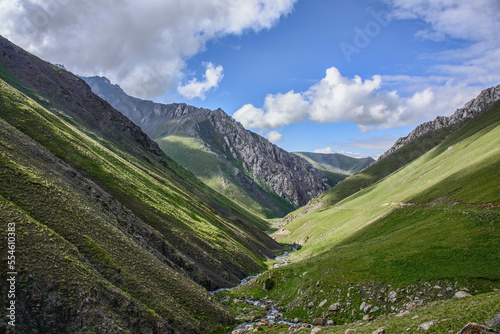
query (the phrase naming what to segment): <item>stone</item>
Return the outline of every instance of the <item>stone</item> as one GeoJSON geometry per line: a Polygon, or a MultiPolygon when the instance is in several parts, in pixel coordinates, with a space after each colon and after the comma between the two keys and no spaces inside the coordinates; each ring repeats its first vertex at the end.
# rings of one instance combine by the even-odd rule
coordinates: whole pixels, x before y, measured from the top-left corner
{"type": "Polygon", "coordinates": [[[308,303],[309,304],[305,307],[308,309],[312,309],[310,308],[314,307],[314,302],[312,302],[308,303]]]}
{"type": "Polygon", "coordinates": [[[363,317],[363,321],[370,321],[374,319],[374,317],[369,315],[370,314],[365,314],[363,317]]]}
{"type": "Polygon", "coordinates": [[[317,306],[320,308],[324,306],[327,302],[327,299],[325,299],[317,306]]]}
{"type": "Polygon", "coordinates": [[[395,303],[397,300],[397,292],[395,291],[390,291],[388,295],[388,299],[391,303],[395,303]]]}
{"type": "Polygon", "coordinates": [[[422,330],[425,331],[429,330],[432,326],[436,324],[436,322],[435,321],[432,321],[424,323],[420,325],[419,324],[418,330],[422,330]]]}
{"type": "Polygon", "coordinates": [[[367,305],[366,302],[363,301],[359,308],[360,311],[364,310],[364,309],[366,306],[367,305]]]}
{"type": "Polygon", "coordinates": [[[500,326],[500,313],[497,313],[492,320],[491,320],[486,324],[489,326],[500,326]]]}
{"type": "Polygon", "coordinates": [[[314,326],[324,326],[326,323],[325,319],[321,318],[317,318],[313,320],[311,324],[314,326]]]}
{"type": "Polygon", "coordinates": [[[370,313],[374,313],[380,310],[381,309],[377,306],[376,306],[372,308],[371,308],[369,312],[370,313]]]}
{"type": "Polygon", "coordinates": [[[338,311],[341,307],[342,306],[340,302],[336,302],[338,303],[335,303],[329,306],[328,310],[331,311],[338,311]]]}
{"type": "Polygon", "coordinates": [[[233,334],[243,334],[248,333],[248,330],[246,329],[238,329],[234,330],[230,333],[233,334]]]}
{"type": "Polygon", "coordinates": [[[328,326],[333,326],[334,325],[334,321],[332,320],[328,320],[326,324],[328,326]]]}
{"type": "Polygon", "coordinates": [[[373,334],[385,334],[385,330],[386,328],[384,327],[382,327],[378,329],[375,331],[371,333],[373,334]]]}
{"type": "Polygon", "coordinates": [[[346,329],[345,334],[347,334],[354,333],[359,331],[359,329],[346,329]]]}
{"type": "Polygon", "coordinates": [[[476,323],[469,323],[456,334],[496,334],[500,333],[500,330],[493,329],[476,323]]]}
{"type": "Polygon", "coordinates": [[[297,318],[294,318],[293,322],[296,324],[300,322],[300,319],[296,317],[297,318]]]}
{"type": "Polygon", "coordinates": [[[455,293],[454,298],[462,298],[468,297],[472,296],[468,293],[464,291],[459,291],[455,293]]]}
{"type": "Polygon", "coordinates": [[[311,334],[315,334],[323,330],[322,329],[321,327],[314,327],[313,329],[312,327],[311,334]]]}
{"type": "Polygon", "coordinates": [[[364,313],[369,313],[369,312],[371,309],[372,305],[370,304],[368,304],[368,306],[367,304],[363,310],[364,313]]]}

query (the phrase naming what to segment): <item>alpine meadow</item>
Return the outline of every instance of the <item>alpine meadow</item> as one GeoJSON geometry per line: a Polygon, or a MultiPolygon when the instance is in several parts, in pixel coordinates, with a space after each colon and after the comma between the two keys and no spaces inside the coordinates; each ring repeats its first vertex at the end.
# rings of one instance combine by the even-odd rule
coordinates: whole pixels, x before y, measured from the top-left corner
{"type": "Polygon", "coordinates": [[[367,334],[417,333],[458,334],[500,334],[500,67],[499,6],[496,1],[372,0],[330,2],[323,0],[206,0],[132,2],[85,2],[0,0],[0,183],[1,333],[64,334],[118,333],[141,334],[304,333],[367,334]]]}

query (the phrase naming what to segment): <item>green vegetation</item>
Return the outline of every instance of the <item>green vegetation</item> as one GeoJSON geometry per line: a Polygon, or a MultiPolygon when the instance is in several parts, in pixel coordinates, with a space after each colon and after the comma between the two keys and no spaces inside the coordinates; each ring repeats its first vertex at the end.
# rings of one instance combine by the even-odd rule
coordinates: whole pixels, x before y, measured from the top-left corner
{"type": "MultiPolygon", "coordinates": [[[[103,314],[87,314],[86,328],[77,330],[101,332],[107,328],[147,328],[158,322],[185,332],[209,332],[232,321],[230,313],[218,303],[196,282],[209,288],[236,282],[244,275],[262,270],[264,260],[278,245],[270,240],[252,222],[258,223],[262,227],[268,225],[213,191],[165,156],[159,159],[137,149],[133,154],[103,139],[80,121],[54,109],[49,111],[0,79],[0,220],[5,232],[7,222],[16,222],[19,251],[17,261],[25,268],[20,279],[19,303],[33,303],[26,291],[39,291],[43,294],[56,291],[67,308],[81,309],[87,298],[98,302],[91,307],[102,308],[103,314]],[[114,320],[114,325],[106,324],[102,317],[114,320]]],[[[32,317],[27,313],[19,315],[22,320],[32,317]]],[[[42,312],[37,321],[44,323],[42,312]]],[[[7,254],[2,244],[2,258],[7,254]]],[[[66,319],[61,319],[61,326],[65,326],[66,319]]]]}
{"type": "Polygon", "coordinates": [[[371,158],[355,158],[336,153],[328,154],[305,152],[295,152],[295,154],[303,158],[313,165],[317,169],[324,173],[332,187],[348,177],[361,171],[370,165],[374,160],[371,158]]]}
{"type": "MultiPolygon", "coordinates": [[[[302,244],[302,248],[295,254],[290,265],[268,271],[252,282],[229,293],[234,297],[268,298],[283,308],[285,315],[292,320],[295,316],[307,321],[327,316],[337,324],[361,320],[364,314],[358,310],[363,300],[380,308],[372,314],[377,316],[403,310],[409,301],[422,300],[425,305],[452,297],[455,292],[465,289],[473,294],[487,293],[500,286],[500,253],[493,251],[500,248],[500,177],[500,105],[463,124],[426,135],[411,147],[418,152],[403,149],[369,167],[362,173],[352,176],[287,217],[288,223],[274,235],[281,242],[302,244]],[[409,162],[384,178],[387,159],[409,162]],[[337,302],[344,305],[339,312],[328,312],[328,306],[337,302]],[[400,290],[397,301],[389,302],[389,291],[400,290]],[[354,191],[363,181],[371,186],[354,191]],[[436,147],[426,151],[437,138],[441,138],[436,147]],[[271,280],[274,286],[269,289],[262,289],[271,280]],[[317,307],[323,300],[328,301],[321,307],[317,307]],[[310,302],[316,306],[307,307],[310,302]]],[[[465,326],[466,322],[454,324],[453,328],[465,326]]],[[[400,326],[399,320],[395,320],[394,326],[400,326]]],[[[490,297],[498,299],[497,293],[490,297]]]]}
{"type": "MultiPolygon", "coordinates": [[[[238,205],[243,207],[257,217],[266,218],[276,218],[278,212],[283,214],[294,210],[293,206],[285,200],[281,198],[271,189],[264,184],[256,184],[254,185],[263,196],[258,196],[252,197],[250,193],[241,186],[237,180],[235,173],[235,166],[239,167],[240,171],[244,170],[236,160],[219,160],[216,153],[207,148],[201,139],[194,137],[189,137],[174,135],[167,136],[155,139],[158,143],[161,149],[172,159],[195,175],[208,186],[238,205]]],[[[269,226],[260,224],[259,227],[264,230],[268,230],[269,226]]],[[[206,128],[210,126],[203,123],[206,128]]],[[[217,145],[214,141],[213,146],[217,145]]]]}

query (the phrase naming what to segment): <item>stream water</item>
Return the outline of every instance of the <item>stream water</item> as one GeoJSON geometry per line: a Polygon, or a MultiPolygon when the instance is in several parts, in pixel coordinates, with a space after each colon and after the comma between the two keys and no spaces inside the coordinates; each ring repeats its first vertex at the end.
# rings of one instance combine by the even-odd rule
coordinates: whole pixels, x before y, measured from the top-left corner
{"type": "MultiPolygon", "coordinates": [[[[269,301],[245,298],[240,301],[267,309],[265,317],[257,321],[242,323],[237,325],[233,330],[244,329],[248,330],[260,323],[266,323],[271,324],[275,323],[289,325],[295,325],[303,327],[306,326],[310,327],[310,324],[304,323],[297,323],[284,319],[281,311],[269,301]]],[[[278,268],[290,264],[289,257],[291,253],[297,251],[299,246],[295,244],[292,249],[274,258],[277,262],[273,264],[273,268],[278,268]]],[[[252,279],[262,275],[260,274],[251,276],[243,278],[238,286],[246,283],[252,279]]],[[[213,294],[218,294],[216,293],[229,289],[227,288],[223,288],[210,292],[213,294]]]]}

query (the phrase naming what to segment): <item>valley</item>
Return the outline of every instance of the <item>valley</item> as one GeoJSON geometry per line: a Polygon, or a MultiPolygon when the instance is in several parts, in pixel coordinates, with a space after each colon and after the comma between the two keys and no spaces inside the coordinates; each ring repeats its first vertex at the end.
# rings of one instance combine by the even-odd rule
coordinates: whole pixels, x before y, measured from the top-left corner
{"type": "MultiPolygon", "coordinates": [[[[236,333],[402,333],[406,332],[457,333],[470,322],[490,327],[490,334],[500,330],[500,85],[487,89],[450,116],[423,123],[377,160],[305,152],[289,153],[242,126],[223,111],[198,108],[184,104],[161,104],[134,98],[103,77],[82,78],[42,60],[0,36],[0,221],[4,237],[10,223],[16,226],[16,328],[8,327],[7,316],[0,318],[0,329],[15,333],[236,333]]],[[[0,293],[7,306],[9,287],[2,284],[0,293]]],[[[1,243],[2,262],[7,263],[7,244],[1,243]]],[[[5,270],[0,274],[5,283],[9,275],[5,270]]]]}

